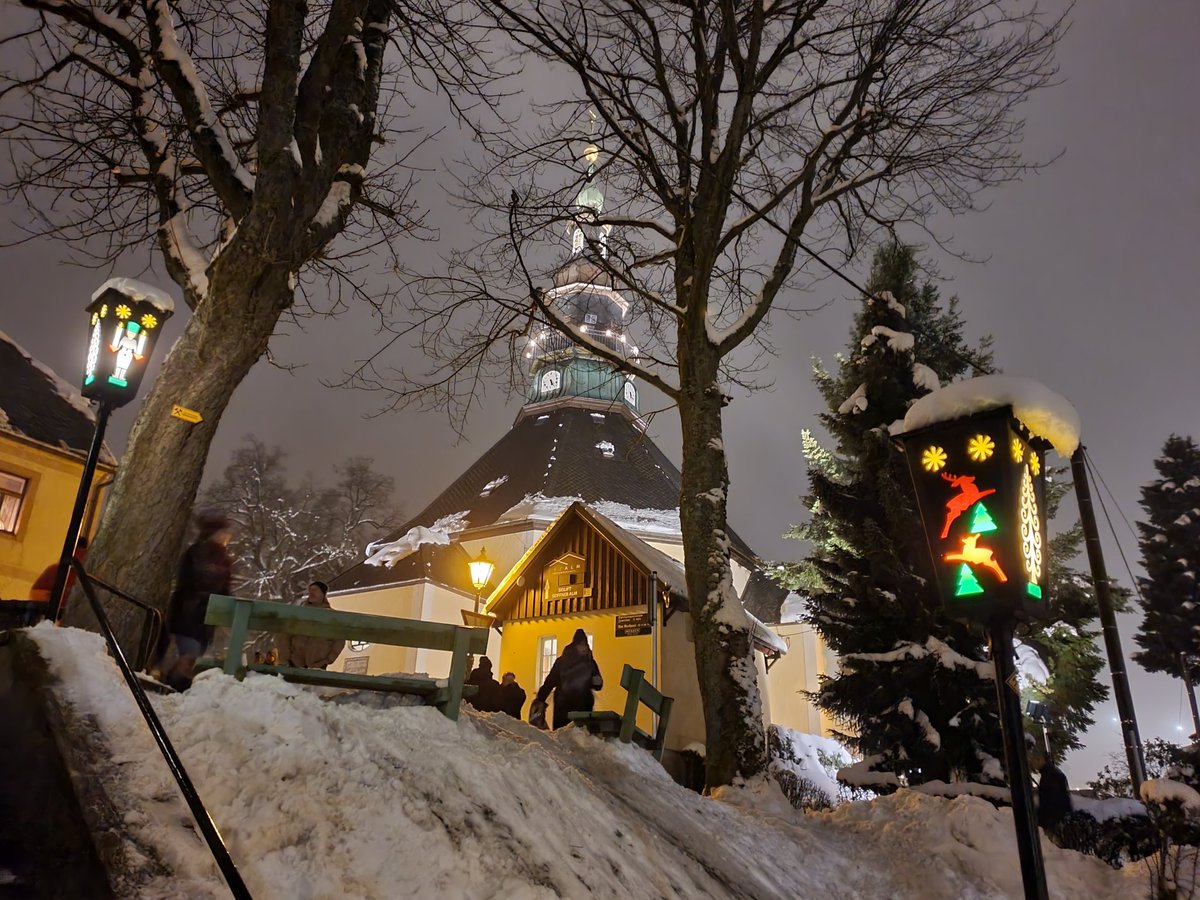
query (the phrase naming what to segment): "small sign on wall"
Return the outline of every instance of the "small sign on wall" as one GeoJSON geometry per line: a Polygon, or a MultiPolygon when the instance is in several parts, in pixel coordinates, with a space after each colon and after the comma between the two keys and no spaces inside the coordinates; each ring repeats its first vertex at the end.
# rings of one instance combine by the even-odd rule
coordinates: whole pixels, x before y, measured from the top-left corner
{"type": "Polygon", "coordinates": [[[344,662],[343,672],[355,674],[367,674],[369,656],[349,657],[344,662]]]}
{"type": "Polygon", "coordinates": [[[624,637],[648,635],[652,633],[652,625],[649,615],[645,613],[637,613],[637,614],[617,615],[615,619],[615,637],[624,637]]]}

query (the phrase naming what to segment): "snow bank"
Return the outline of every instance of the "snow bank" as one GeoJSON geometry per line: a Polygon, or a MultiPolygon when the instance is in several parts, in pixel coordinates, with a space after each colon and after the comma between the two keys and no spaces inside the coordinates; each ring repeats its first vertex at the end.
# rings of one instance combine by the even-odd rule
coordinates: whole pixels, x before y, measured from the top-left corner
{"type": "Polygon", "coordinates": [[[914,431],[931,425],[1008,405],[1013,406],[1013,413],[1031,433],[1048,441],[1062,457],[1070,457],[1079,444],[1080,422],[1077,411],[1065,398],[1032,379],[1005,375],[987,375],[947,385],[917,400],[909,410],[904,419],[905,430],[914,431]]]}
{"type": "Polygon", "coordinates": [[[1102,822],[1120,818],[1135,817],[1144,817],[1148,814],[1145,805],[1140,801],[1130,797],[1118,797],[1103,799],[1098,799],[1077,794],[1071,794],[1071,802],[1073,810],[1085,813],[1097,821],[1102,822]]]}
{"type": "Polygon", "coordinates": [[[418,526],[410,529],[403,537],[393,541],[375,542],[368,545],[365,564],[377,566],[392,566],[410,555],[426,544],[445,546],[450,544],[450,535],[444,531],[418,526]]]}
{"type": "MultiPolygon", "coordinates": [[[[678,508],[665,510],[633,507],[613,501],[600,501],[587,504],[589,508],[611,520],[623,528],[639,534],[660,535],[677,537],[682,533],[678,508]]],[[[580,496],[549,497],[539,492],[527,495],[498,518],[500,522],[527,520],[538,522],[552,522],[574,502],[584,502],[580,496]]]]}
{"type": "MultiPolygon", "coordinates": [[[[813,815],[782,807],[772,786],[759,782],[726,792],[730,803],[706,798],[675,785],[650,755],[630,745],[602,741],[572,727],[550,735],[502,715],[465,712],[453,723],[431,708],[393,706],[376,695],[336,695],[251,674],[242,684],[215,671],[203,673],[188,694],[154,698],[155,706],[256,899],[316,900],[320,898],[727,898],[989,898],[1022,896],[1011,815],[975,798],[939,799],[906,792],[813,815]]],[[[63,684],[58,689],[79,715],[93,716],[112,749],[113,775],[125,777],[127,789],[112,798],[126,806],[130,831],[153,843],[174,867],[178,878],[143,897],[221,897],[228,896],[176,796],[168,773],[98,636],[41,625],[30,632],[63,684]]],[[[1131,882],[1098,861],[1044,844],[1052,897],[1107,900],[1131,896],[1131,882]]]]}
{"type": "Polygon", "coordinates": [[[110,279],[103,284],[93,292],[91,299],[95,301],[106,291],[111,289],[123,294],[134,301],[144,301],[150,303],[158,311],[165,314],[174,314],[174,302],[170,295],[158,287],[130,278],[119,277],[110,279]]]}
{"type": "Polygon", "coordinates": [[[1162,806],[1177,802],[1189,815],[1200,815],[1200,793],[1188,785],[1169,779],[1161,778],[1148,780],[1142,783],[1140,793],[1141,799],[1147,803],[1162,806]]]}

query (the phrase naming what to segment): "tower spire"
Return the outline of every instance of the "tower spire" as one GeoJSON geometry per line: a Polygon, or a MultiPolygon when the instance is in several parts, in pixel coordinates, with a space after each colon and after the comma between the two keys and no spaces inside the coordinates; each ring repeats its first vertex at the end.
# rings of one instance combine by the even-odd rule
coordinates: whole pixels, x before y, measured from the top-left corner
{"type": "Polygon", "coordinates": [[[587,247],[588,229],[594,231],[601,258],[608,258],[608,239],[612,226],[607,224],[600,226],[593,224],[603,212],[605,197],[596,177],[601,148],[594,141],[598,120],[595,108],[588,110],[589,124],[589,142],[584,148],[582,159],[586,164],[585,180],[574,202],[578,210],[575,222],[570,230],[572,257],[582,255],[587,247]]]}

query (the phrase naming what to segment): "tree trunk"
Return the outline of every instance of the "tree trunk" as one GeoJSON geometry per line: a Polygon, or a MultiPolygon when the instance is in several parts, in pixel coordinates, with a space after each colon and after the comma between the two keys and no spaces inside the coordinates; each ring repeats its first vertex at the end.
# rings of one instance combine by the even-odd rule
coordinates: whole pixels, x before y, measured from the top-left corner
{"type": "Polygon", "coordinates": [[[767,755],[757,672],[746,620],[733,586],[727,527],[728,468],[722,440],[722,409],[726,401],[717,379],[718,359],[715,349],[706,343],[680,354],[680,369],[686,401],[679,404],[683,442],[680,510],[688,591],[694,628],[697,671],[706,724],[706,781],[708,789],[732,783],[736,777],[750,778],[766,770],[767,755]]]}
{"type": "MultiPolygon", "coordinates": [[[[293,300],[287,271],[244,253],[228,252],[212,266],[209,294],[190,318],[182,335],[170,350],[134,424],[88,560],[89,571],[165,612],[178,560],[211,443],[231,395],[265,351],[280,314],[293,300]],[[170,414],[175,404],[201,413],[203,420],[193,425],[170,414]]],[[[112,603],[108,610],[119,639],[126,644],[139,634],[144,614],[126,603],[112,603]]],[[[94,620],[85,603],[72,603],[68,623],[89,626],[94,620]]]]}

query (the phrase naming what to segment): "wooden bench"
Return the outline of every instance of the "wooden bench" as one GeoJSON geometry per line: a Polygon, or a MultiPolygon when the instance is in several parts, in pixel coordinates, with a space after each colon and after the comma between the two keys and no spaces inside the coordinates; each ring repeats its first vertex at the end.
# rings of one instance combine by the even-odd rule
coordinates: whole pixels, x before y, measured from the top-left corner
{"type": "Polygon", "coordinates": [[[211,595],[205,619],[207,625],[230,628],[224,663],[210,658],[197,662],[197,670],[220,667],[226,673],[241,679],[247,671],[280,676],[291,682],[346,688],[397,692],[422,696],[429,705],[437,705],[450,720],[457,720],[461,698],[476,691],[474,685],[464,685],[468,655],[487,653],[488,629],[389,617],[219,595],[211,595]],[[444,680],[421,675],[395,675],[379,676],[259,664],[245,665],[242,661],[242,649],[249,631],[367,642],[452,652],[450,675],[444,680]]]}
{"type": "Polygon", "coordinates": [[[585,727],[592,733],[605,737],[615,737],[624,743],[635,743],[652,753],[656,760],[661,761],[665,746],[666,735],[673,699],[662,694],[645,680],[645,672],[626,664],[623,669],[620,684],[629,693],[623,715],[610,711],[573,712],[568,715],[568,719],[585,727]],[[645,705],[658,716],[658,726],[653,736],[639,728],[636,723],[638,711],[640,705],[645,705]]]}

